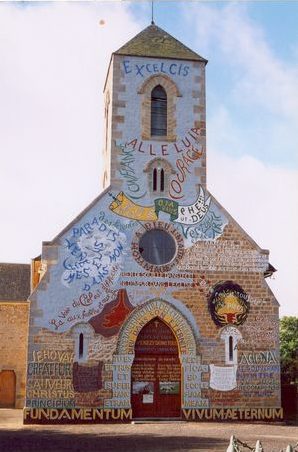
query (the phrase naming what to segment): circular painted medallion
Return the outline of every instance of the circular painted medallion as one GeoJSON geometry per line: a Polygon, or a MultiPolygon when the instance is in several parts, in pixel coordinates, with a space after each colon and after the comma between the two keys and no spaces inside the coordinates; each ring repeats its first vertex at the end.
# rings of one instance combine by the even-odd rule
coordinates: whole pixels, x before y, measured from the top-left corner
{"type": "Polygon", "coordinates": [[[230,281],[218,283],[214,288],[209,298],[209,308],[212,318],[216,325],[220,326],[231,325],[242,325],[246,320],[249,310],[249,305],[248,296],[240,286],[230,281]]]}

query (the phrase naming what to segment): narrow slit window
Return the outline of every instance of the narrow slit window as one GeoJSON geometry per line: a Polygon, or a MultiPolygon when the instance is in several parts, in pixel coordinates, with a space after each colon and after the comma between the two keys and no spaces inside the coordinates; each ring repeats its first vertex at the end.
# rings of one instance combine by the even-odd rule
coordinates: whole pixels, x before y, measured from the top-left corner
{"type": "Polygon", "coordinates": [[[233,361],[233,337],[231,336],[229,336],[229,361],[233,361]]]}
{"type": "Polygon", "coordinates": [[[84,353],[84,337],[83,333],[80,333],[79,338],[79,358],[82,358],[84,353]]]}
{"type": "Polygon", "coordinates": [[[160,191],[163,192],[164,190],[164,169],[161,169],[160,174],[160,191]]]}
{"type": "Polygon", "coordinates": [[[151,136],[167,136],[167,95],[164,89],[161,85],[157,85],[151,92],[151,136]]]}
{"type": "Polygon", "coordinates": [[[157,191],[157,170],[155,167],[153,170],[153,191],[157,191]]]}

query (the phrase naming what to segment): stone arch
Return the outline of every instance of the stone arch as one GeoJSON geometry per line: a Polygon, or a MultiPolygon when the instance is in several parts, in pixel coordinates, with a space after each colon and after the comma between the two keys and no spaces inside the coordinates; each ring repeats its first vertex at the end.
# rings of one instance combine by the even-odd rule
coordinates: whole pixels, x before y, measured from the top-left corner
{"type": "Polygon", "coordinates": [[[140,88],[138,92],[138,94],[143,94],[148,91],[151,93],[152,90],[155,86],[160,85],[166,90],[167,94],[171,94],[176,96],[177,97],[182,97],[177,85],[176,84],[168,75],[162,74],[158,73],[160,74],[153,75],[147,78],[143,83],[140,88]]]}
{"type": "Polygon", "coordinates": [[[176,337],[179,348],[180,355],[196,355],[197,351],[197,346],[195,336],[191,326],[186,318],[179,310],[169,303],[161,299],[153,299],[135,309],[126,320],[121,329],[119,335],[116,354],[134,354],[134,348],[137,337],[143,327],[151,320],[155,317],[158,317],[166,323],[171,329],[176,337]]]}
{"type": "Polygon", "coordinates": [[[156,157],[148,162],[145,166],[143,172],[147,173],[151,171],[153,167],[159,164],[163,166],[170,174],[174,174],[176,173],[172,165],[169,161],[165,159],[160,157],[156,157]]]}
{"type": "Polygon", "coordinates": [[[179,309],[163,299],[157,298],[148,301],[142,305],[137,307],[129,316],[123,324],[119,334],[116,352],[113,356],[111,367],[112,373],[112,378],[110,385],[112,388],[112,398],[106,401],[107,406],[117,408],[131,408],[131,368],[135,357],[134,352],[135,343],[139,333],[143,327],[153,318],[158,317],[170,327],[176,337],[179,349],[179,356],[181,364],[182,380],[181,408],[207,408],[209,405],[209,400],[203,397],[201,391],[208,388],[209,383],[206,380],[202,382],[202,374],[209,371],[209,366],[201,363],[201,357],[197,352],[197,344],[194,332],[190,323],[185,316],[179,309]],[[119,392],[117,389],[117,383],[123,383],[124,380],[128,389],[121,400],[119,398],[119,392]],[[195,396],[189,390],[187,385],[190,380],[196,387],[195,396]]]}
{"type": "Polygon", "coordinates": [[[80,362],[84,362],[88,361],[88,356],[89,344],[91,340],[94,336],[94,328],[88,323],[82,322],[78,323],[71,328],[71,334],[74,340],[74,360],[80,362]],[[83,353],[81,357],[79,352],[80,336],[83,335],[84,341],[83,353]]]}
{"type": "Polygon", "coordinates": [[[142,172],[147,173],[148,185],[150,193],[154,193],[156,195],[161,195],[168,196],[168,189],[171,175],[176,173],[173,167],[169,161],[163,158],[158,157],[149,161],[142,172]],[[154,191],[153,180],[153,174],[154,170],[157,171],[158,179],[160,178],[160,173],[162,169],[164,172],[164,188],[165,189],[161,190],[158,182],[158,189],[154,191]]]}
{"type": "Polygon", "coordinates": [[[151,140],[151,93],[154,87],[161,85],[166,92],[167,96],[167,136],[158,138],[162,138],[166,141],[176,141],[176,136],[175,132],[176,126],[176,105],[177,97],[182,97],[182,96],[175,82],[168,76],[164,74],[157,74],[149,77],[142,84],[138,92],[142,97],[142,106],[141,111],[142,139],[147,140],[151,140]]]}
{"type": "Polygon", "coordinates": [[[220,331],[220,336],[219,334],[220,339],[224,342],[225,346],[225,364],[229,365],[238,363],[238,348],[237,346],[238,342],[242,340],[242,335],[238,328],[235,327],[235,326],[230,325],[226,326],[220,331]],[[232,356],[230,356],[230,352],[229,341],[230,338],[232,338],[233,347],[233,351],[232,356]]]}

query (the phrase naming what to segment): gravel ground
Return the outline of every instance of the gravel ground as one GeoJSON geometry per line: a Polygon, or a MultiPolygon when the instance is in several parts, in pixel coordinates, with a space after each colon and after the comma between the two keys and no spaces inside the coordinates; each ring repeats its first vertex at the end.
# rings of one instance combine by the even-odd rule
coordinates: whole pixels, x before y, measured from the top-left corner
{"type": "MultiPolygon", "coordinates": [[[[265,452],[276,452],[285,451],[287,444],[295,445],[298,440],[298,427],[281,424],[249,423],[211,423],[163,422],[120,424],[45,426],[36,425],[32,426],[23,426],[22,421],[22,410],[16,410],[0,409],[0,451],[7,452],[90,452],[118,451],[135,452],[159,451],[186,452],[202,451],[211,452],[226,452],[229,443],[229,439],[232,434],[253,448],[257,439],[261,440],[265,452]]],[[[249,448],[241,449],[248,452],[249,448]]]]}

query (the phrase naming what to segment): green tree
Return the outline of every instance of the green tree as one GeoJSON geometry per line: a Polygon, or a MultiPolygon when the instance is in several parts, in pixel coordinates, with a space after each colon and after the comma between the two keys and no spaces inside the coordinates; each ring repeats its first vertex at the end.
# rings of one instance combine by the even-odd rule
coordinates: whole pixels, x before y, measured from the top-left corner
{"type": "Polygon", "coordinates": [[[281,365],[281,378],[283,383],[298,383],[298,377],[297,373],[298,367],[298,317],[290,316],[286,316],[280,319],[280,343],[281,365]]]}

